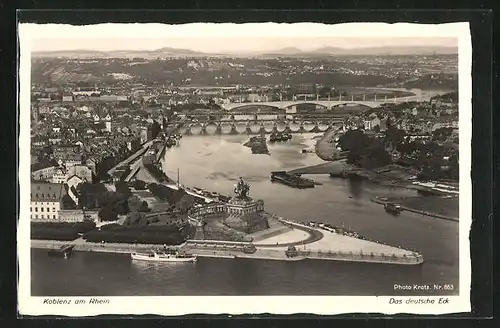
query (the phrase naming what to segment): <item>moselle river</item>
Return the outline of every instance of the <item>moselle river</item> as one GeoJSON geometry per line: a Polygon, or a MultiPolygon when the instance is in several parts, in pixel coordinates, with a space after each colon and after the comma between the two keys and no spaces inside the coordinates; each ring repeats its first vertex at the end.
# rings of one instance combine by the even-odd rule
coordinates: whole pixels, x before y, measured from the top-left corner
{"type": "Polygon", "coordinates": [[[40,296],[121,296],[182,295],[411,295],[416,292],[394,291],[393,284],[453,284],[454,293],[458,292],[458,224],[406,212],[397,217],[387,214],[381,206],[369,201],[374,195],[412,195],[414,191],[385,187],[366,183],[354,185],[345,180],[321,176],[312,177],[324,185],[308,190],[299,190],[269,181],[270,172],[321,163],[315,154],[303,154],[299,151],[311,142],[303,136],[297,135],[288,143],[269,145],[270,155],[253,155],[248,148],[241,146],[249,137],[241,136],[183,137],[180,146],[166,151],[164,166],[166,173],[174,179],[180,171],[180,183],[189,186],[196,186],[230,195],[237,179],[241,176],[251,184],[251,197],[264,200],[268,211],[293,220],[326,222],[352,229],[375,240],[420,251],[426,260],[422,266],[403,266],[306,260],[301,262],[287,262],[240,259],[236,260],[202,258],[195,264],[133,263],[127,255],[117,254],[78,252],[69,260],[48,257],[45,250],[32,250],[32,294],[40,296]]]}

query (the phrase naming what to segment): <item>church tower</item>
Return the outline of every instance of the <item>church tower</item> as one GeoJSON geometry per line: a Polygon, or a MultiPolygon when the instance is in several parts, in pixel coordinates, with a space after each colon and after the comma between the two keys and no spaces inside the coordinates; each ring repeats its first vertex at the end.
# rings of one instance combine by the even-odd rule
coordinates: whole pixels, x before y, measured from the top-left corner
{"type": "Polygon", "coordinates": [[[32,114],[33,120],[34,122],[38,122],[39,120],[39,106],[34,106],[33,111],[32,109],[32,114]]]}
{"type": "Polygon", "coordinates": [[[107,132],[111,132],[112,126],[111,121],[111,117],[108,113],[107,116],[105,118],[105,122],[106,130],[107,132]]]}

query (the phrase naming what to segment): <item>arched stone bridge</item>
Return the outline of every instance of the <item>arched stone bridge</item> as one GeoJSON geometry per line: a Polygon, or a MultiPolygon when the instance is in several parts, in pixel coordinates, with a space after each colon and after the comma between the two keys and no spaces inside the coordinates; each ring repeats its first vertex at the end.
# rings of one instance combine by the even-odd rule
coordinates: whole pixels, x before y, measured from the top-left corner
{"type": "Polygon", "coordinates": [[[223,121],[201,122],[188,122],[177,127],[178,132],[185,135],[227,135],[246,134],[250,135],[267,134],[275,132],[300,133],[317,133],[324,132],[334,126],[343,124],[342,118],[325,118],[323,119],[299,120],[284,119],[272,120],[235,120],[223,121]]]}

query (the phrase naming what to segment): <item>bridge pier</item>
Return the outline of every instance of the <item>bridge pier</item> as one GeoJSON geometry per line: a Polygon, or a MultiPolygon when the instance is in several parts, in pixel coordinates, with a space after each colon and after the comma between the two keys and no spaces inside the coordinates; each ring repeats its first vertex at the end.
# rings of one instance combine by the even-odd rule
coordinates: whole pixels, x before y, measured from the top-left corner
{"type": "Polygon", "coordinates": [[[237,128],[236,130],[236,126],[237,125],[233,124],[231,126],[231,132],[230,130],[229,135],[237,135],[238,133],[237,128]]]}
{"type": "Polygon", "coordinates": [[[216,129],[215,134],[218,135],[222,134],[222,131],[221,124],[219,121],[216,126],[216,129]]]}
{"type": "Polygon", "coordinates": [[[202,135],[206,135],[207,134],[206,129],[206,125],[208,124],[203,124],[202,123],[201,128],[200,134],[202,135]]]}
{"type": "Polygon", "coordinates": [[[315,133],[319,133],[321,132],[319,128],[319,124],[316,122],[314,127],[313,128],[310,132],[315,133]]]}
{"type": "Polygon", "coordinates": [[[185,130],[184,134],[190,136],[188,135],[192,135],[191,126],[187,126],[186,128],[186,132],[185,130]]]}
{"type": "Polygon", "coordinates": [[[286,123],[286,124],[285,128],[283,132],[286,133],[291,133],[292,131],[290,127],[290,124],[288,120],[286,123]]]}

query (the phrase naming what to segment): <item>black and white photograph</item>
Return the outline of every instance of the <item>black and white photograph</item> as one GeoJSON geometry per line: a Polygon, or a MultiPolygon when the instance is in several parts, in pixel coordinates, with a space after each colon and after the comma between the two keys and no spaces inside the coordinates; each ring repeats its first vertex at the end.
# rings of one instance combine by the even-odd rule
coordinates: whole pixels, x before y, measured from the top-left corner
{"type": "Polygon", "coordinates": [[[470,262],[468,234],[471,222],[471,45],[468,23],[434,25],[365,23],[337,24],[229,24],[201,23],[180,25],[150,24],[108,24],[81,26],[49,24],[21,24],[19,28],[20,56],[20,128],[19,313],[37,315],[157,314],[162,315],[276,313],[340,314],[358,312],[436,314],[470,311],[470,262]]]}

